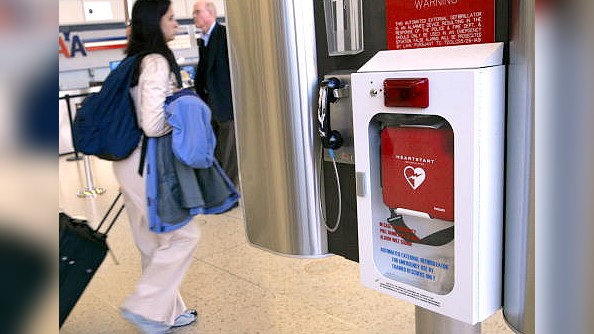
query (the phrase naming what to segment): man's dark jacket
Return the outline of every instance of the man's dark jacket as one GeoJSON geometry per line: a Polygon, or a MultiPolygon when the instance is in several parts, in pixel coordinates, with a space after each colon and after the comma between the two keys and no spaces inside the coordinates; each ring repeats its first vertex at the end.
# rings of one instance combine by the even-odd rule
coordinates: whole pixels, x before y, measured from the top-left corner
{"type": "Polygon", "coordinates": [[[233,110],[229,66],[226,31],[226,27],[216,23],[211,33],[207,46],[204,47],[203,41],[199,40],[199,54],[200,58],[197,68],[195,80],[195,88],[198,95],[208,104],[212,111],[212,117],[219,122],[225,122],[233,119],[233,110]]]}

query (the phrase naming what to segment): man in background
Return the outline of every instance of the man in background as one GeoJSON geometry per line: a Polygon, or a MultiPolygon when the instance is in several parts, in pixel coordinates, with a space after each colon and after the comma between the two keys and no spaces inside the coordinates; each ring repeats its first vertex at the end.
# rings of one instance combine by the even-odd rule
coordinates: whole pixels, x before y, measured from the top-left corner
{"type": "Polygon", "coordinates": [[[226,27],[216,22],[216,8],[212,1],[198,0],[193,7],[193,18],[195,26],[201,31],[201,36],[198,40],[199,58],[195,78],[195,89],[197,93],[209,106],[212,112],[213,126],[217,139],[217,145],[215,151],[215,156],[226,173],[235,185],[238,185],[238,172],[235,133],[233,108],[231,90],[229,64],[226,31],[226,27]]]}

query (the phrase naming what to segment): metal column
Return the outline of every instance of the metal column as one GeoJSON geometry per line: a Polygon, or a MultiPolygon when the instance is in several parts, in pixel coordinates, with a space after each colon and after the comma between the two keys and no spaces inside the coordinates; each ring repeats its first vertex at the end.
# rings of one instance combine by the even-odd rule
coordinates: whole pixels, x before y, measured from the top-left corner
{"type": "Polygon", "coordinates": [[[415,330],[416,334],[481,334],[481,323],[477,323],[476,325],[472,325],[450,318],[428,310],[418,306],[415,306],[415,330]]]}
{"type": "Polygon", "coordinates": [[[535,334],[534,305],[534,272],[535,268],[534,255],[534,225],[535,221],[534,204],[534,74],[534,1],[515,1],[511,2],[511,12],[516,13],[511,19],[510,61],[508,75],[508,109],[507,132],[505,239],[503,312],[506,320],[513,329],[524,334],[535,334]]]}
{"type": "Polygon", "coordinates": [[[536,186],[535,197],[535,259],[536,277],[534,305],[536,317],[535,332],[539,334],[574,333],[585,334],[592,333],[594,328],[594,260],[594,243],[592,239],[594,232],[594,139],[592,128],[594,121],[594,65],[594,42],[592,38],[594,1],[547,2],[552,6],[541,6],[542,2],[537,2],[535,19],[534,92],[535,182],[536,186]]]}
{"type": "Polygon", "coordinates": [[[309,1],[287,0],[227,0],[225,4],[232,83],[240,178],[247,238],[251,244],[276,253],[299,256],[320,256],[327,253],[326,232],[320,222],[319,204],[321,199],[318,192],[319,150],[314,126],[315,94],[317,82],[316,52],[313,3],[309,1]]]}

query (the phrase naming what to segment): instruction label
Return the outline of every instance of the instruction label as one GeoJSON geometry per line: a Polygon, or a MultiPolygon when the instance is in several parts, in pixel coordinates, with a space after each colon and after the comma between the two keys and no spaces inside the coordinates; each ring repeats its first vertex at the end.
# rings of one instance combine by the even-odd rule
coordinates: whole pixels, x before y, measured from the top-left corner
{"type": "Polygon", "coordinates": [[[490,43],[495,41],[495,1],[465,0],[386,0],[387,45],[388,49],[402,49],[436,47],[445,46],[484,43],[490,43]]]}
{"type": "Polygon", "coordinates": [[[391,264],[391,269],[426,280],[435,281],[436,279],[435,274],[437,269],[449,270],[449,264],[417,256],[404,252],[382,247],[380,252],[390,254],[391,264]]]}
{"type": "MultiPolygon", "coordinates": [[[[402,233],[410,233],[424,235],[430,233],[424,225],[439,224],[427,218],[413,217],[406,217],[408,222],[422,228],[419,232],[415,229],[397,230],[398,226],[394,226],[383,220],[375,222],[373,229],[373,261],[378,271],[385,277],[393,281],[406,284],[437,294],[448,294],[452,289],[455,281],[454,268],[454,242],[441,246],[430,246],[411,243],[402,238],[402,233]]],[[[388,289],[401,294],[409,295],[400,290],[388,289]]],[[[413,298],[425,301],[418,296],[412,296],[413,298]]],[[[431,226],[431,229],[442,228],[444,227],[431,226]]]]}

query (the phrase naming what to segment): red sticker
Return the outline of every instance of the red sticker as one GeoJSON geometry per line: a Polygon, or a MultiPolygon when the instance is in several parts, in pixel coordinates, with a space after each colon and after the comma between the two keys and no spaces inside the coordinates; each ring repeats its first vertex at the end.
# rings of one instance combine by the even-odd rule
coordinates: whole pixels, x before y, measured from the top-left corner
{"type": "Polygon", "coordinates": [[[473,0],[386,0],[386,13],[388,49],[405,49],[435,47],[467,44],[490,43],[495,41],[495,1],[473,0]]]}

